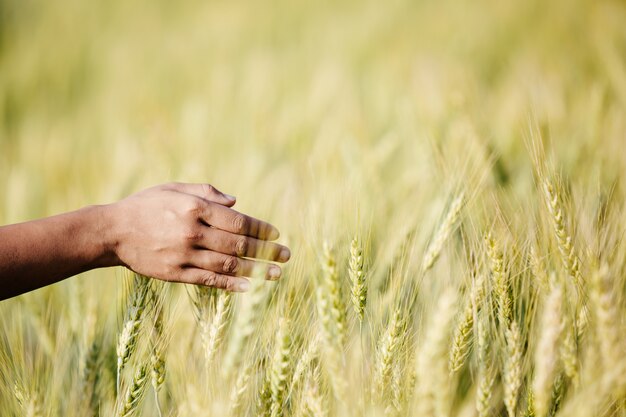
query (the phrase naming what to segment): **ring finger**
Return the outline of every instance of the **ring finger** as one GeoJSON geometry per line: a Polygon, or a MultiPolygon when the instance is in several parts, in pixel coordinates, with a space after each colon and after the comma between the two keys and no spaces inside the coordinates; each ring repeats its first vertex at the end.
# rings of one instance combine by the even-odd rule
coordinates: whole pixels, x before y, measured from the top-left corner
{"type": "Polygon", "coordinates": [[[282,271],[278,265],[246,259],[209,250],[195,250],[191,264],[195,267],[229,275],[255,278],[259,277],[269,280],[276,280],[280,278],[282,271]]]}

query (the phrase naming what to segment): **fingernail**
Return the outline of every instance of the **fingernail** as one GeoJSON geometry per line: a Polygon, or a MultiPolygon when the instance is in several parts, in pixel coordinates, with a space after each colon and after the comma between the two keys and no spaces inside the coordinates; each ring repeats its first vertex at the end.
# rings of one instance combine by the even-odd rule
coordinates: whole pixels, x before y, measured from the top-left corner
{"type": "Polygon", "coordinates": [[[282,271],[280,267],[276,266],[270,266],[268,269],[268,275],[270,279],[275,280],[281,277],[282,271]]]}
{"type": "Polygon", "coordinates": [[[284,262],[288,261],[291,255],[291,253],[289,249],[285,248],[283,249],[282,249],[279,255],[279,259],[284,262]]]}
{"type": "Polygon", "coordinates": [[[250,285],[249,281],[245,280],[242,281],[237,283],[235,287],[236,291],[239,292],[246,292],[249,290],[250,286],[250,285]]]}
{"type": "Polygon", "coordinates": [[[228,200],[232,201],[236,201],[236,197],[228,194],[224,193],[224,195],[228,200]]]}

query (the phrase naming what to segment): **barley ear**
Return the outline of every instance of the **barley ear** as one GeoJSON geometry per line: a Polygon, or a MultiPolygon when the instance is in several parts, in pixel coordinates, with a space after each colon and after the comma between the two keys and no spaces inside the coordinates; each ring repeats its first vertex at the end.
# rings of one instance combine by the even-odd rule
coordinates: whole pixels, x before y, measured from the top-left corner
{"type": "Polygon", "coordinates": [[[14,385],[14,395],[18,402],[22,410],[24,417],[43,417],[44,415],[43,409],[40,396],[33,390],[27,393],[22,389],[20,385],[16,382],[14,385]]]}
{"type": "Polygon", "coordinates": [[[507,329],[512,319],[512,300],[509,291],[507,272],[505,268],[504,257],[501,249],[497,242],[490,232],[485,237],[486,250],[489,262],[490,269],[493,282],[493,288],[498,308],[498,319],[501,329],[507,329]]]}
{"type": "Polygon", "coordinates": [[[270,375],[266,372],[263,378],[263,382],[257,397],[256,415],[263,417],[270,417],[272,409],[272,397],[270,375]]]}
{"type": "Polygon", "coordinates": [[[287,388],[289,377],[291,361],[290,357],[291,351],[291,347],[290,324],[289,320],[285,318],[281,318],[278,331],[276,338],[275,351],[271,366],[270,386],[271,394],[271,417],[279,417],[283,416],[285,395],[287,388]]]}
{"type": "Polygon", "coordinates": [[[400,339],[404,326],[400,310],[396,309],[393,314],[389,324],[385,332],[381,338],[377,352],[376,369],[374,388],[375,389],[372,398],[379,402],[388,397],[386,394],[389,386],[393,367],[393,362],[397,355],[397,351],[400,344],[400,339]]]}
{"type": "Polygon", "coordinates": [[[319,389],[319,371],[317,367],[313,371],[309,372],[306,381],[303,404],[304,406],[304,415],[307,417],[326,417],[328,414],[327,409],[324,403],[324,399],[319,389]]]}
{"type": "Polygon", "coordinates": [[[561,195],[557,187],[550,181],[546,179],[543,184],[543,190],[554,231],[555,237],[563,265],[567,273],[574,281],[577,286],[583,285],[580,274],[580,262],[576,254],[572,238],[572,234],[569,232],[561,195]]]}
{"type": "Polygon", "coordinates": [[[82,374],[82,385],[83,399],[89,411],[90,415],[95,416],[99,415],[99,389],[100,375],[102,342],[98,336],[95,336],[89,346],[84,358],[84,366],[82,374]]]}
{"type": "Polygon", "coordinates": [[[150,356],[150,370],[151,384],[153,388],[156,406],[159,416],[162,416],[161,405],[159,397],[159,392],[165,381],[166,374],[165,357],[166,341],[164,335],[164,317],[163,306],[159,305],[155,313],[152,336],[152,342],[150,356]]]}
{"type": "Polygon", "coordinates": [[[449,367],[450,373],[454,374],[460,371],[464,365],[466,361],[470,351],[472,340],[474,324],[474,315],[478,313],[482,304],[484,296],[483,279],[481,275],[472,283],[471,293],[455,330],[451,350],[450,349],[449,367]]]}
{"type": "Polygon", "coordinates": [[[504,401],[509,417],[515,417],[517,406],[519,390],[522,384],[523,377],[522,370],[522,365],[523,345],[521,333],[516,321],[512,321],[510,327],[506,332],[506,349],[507,355],[503,374],[504,390],[504,401]]]}
{"type": "Polygon", "coordinates": [[[350,250],[349,273],[351,281],[351,299],[354,311],[361,326],[363,321],[367,297],[367,286],[364,267],[363,249],[357,235],[352,239],[350,250]]]}
{"type": "Polygon", "coordinates": [[[547,297],[544,307],[541,328],[541,336],[537,345],[537,349],[535,355],[535,360],[533,388],[535,410],[537,417],[546,417],[550,411],[549,409],[552,397],[552,389],[557,373],[557,367],[559,356],[559,343],[563,330],[562,308],[563,300],[563,290],[557,282],[547,297]]]}
{"type": "Polygon", "coordinates": [[[496,374],[491,365],[491,352],[487,330],[482,318],[480,318],[476,324],[478,359],[478,375],[476,399],[476,407],[479,417],[486,417],[490,415],[491,407],[491,401],[493,394],[493,388],[496,378],[496,374]]]}
{"type": "Polygon", "coordinates": [[[346,310],[342,294],[340,281],[335,259],[328,243],[325,242],[323,248],[324,259],[323,266],[323,286],[325,291],[332,320],[333,332],[338,344],[341,349],[344,347],[347,335],[346,316],[346,310]]]}
{"type": "Polygon", "coordinates": [[[602,364],[606,379],[611,382],[616,382],[623,372],[624,368],[623,353],[621,349],[622,344],[619,338],[621,333],[618,324],[620,321],[620,316],[618,304],[615,298],[615,292],[612,280],[613,278],[609,272],[608,265],[604,264],[599,266],[594,266],[592,275],[591,286],[591,298],[594,316],[596,323],[597,339],[602,360],[602,364]]]}
{"type": "Polygon", "coordinates": [[[228,344],[228,348],[225,355],[224,365],[222,371],[222,376],[227,379],[240,367],[241,361],[246,355],[250,339],[253,335],[263,317],[262,313],[267,301],[267,287],[262,280],[256,279],[252,280],[251,291],[240,299],[247,302],[242,307],[242,309],[237,311],[237,320],[234,325],[237,331],[233,333],[233,340],[228,344]]]}
{"type": "Polygon", "coordinates": [[[227,291],[220,291],[217,301],[215,313],[208,327],[204,327],[202,337],[204,348],[206,363],[207,368],[211,366],[220,347],[223,341],[227,327],[231,309],[232,302],[234,298],[232,293],[227,291]]]}
{"type": "Polygon", "coordinates": [[[576,327],[571,319],[565,319],[564,329],[565,335],[564,335],[560,349],[560,353],[564,369],[566,375],[573,383],[574,387],[578,387],[579,377],[578,368],[579,364],[577,342],[577,334],[576,327]]]}
{"type": "Polygon", "coordinates": [[[306,373],[309,369],[312,362],[318,354],[319,348],[319,337],[315,335],[305,351],[300,357],[295,367],[291,381],[289,391],[291,396],[301,384],[304,378],[306,373]]]}
{"type": "Polygon", "coordinates": [[[416,397],[418,408],[418,415],[433,415],[439,417],[447,416],[450,412],[450,390],[448,364],[449,335],[450,329],[455,313],[456,294],[448,289],[439,299],[429,323],[417,356],[417,376],[418,374],[416,397]]]}
{"type": "Polygon", "coordinates": [[[119,392],[121,380],[121,374],[125,366],[136,349],[140,328],[144,318],[146,309],[150,300],[151,288],[151,283],[149,278],[142,276],[138,274],[134,274],[132,285],[128,299],[128,303],[123,327],[118,339],[117,348],[117,389],[119,392]]]}
{"type": "Polygon", "coordinates": [[[125,396],[124,401],[118,414],[119,417],[129,417],[133,415],[138,411],[139,405],[143,398],[145,393],[145,388],[147,380],[147,365],[140,365],[137,369],[133,378],[132,383],[128,388],[125,396]]]}
{"type": "Polygon", "coordinates": [[[446,241],[454,230],[465,202],[465,195],[462,191],[452,202],[445,217],[439,226],[432,240],[426,250],[422,262],[422,272],[425,273],[432,268],[439,257],[446,241]]]}
{"type": "Polygon", "coordinates": [[[245,395],[248,390],[249,384],[254,367],[254,364],[251,360],[247,365],[243,367],[238,377],[232,392],[230,402],[230,416],[235,417],[243,411],[245,404],[245,395]]]}

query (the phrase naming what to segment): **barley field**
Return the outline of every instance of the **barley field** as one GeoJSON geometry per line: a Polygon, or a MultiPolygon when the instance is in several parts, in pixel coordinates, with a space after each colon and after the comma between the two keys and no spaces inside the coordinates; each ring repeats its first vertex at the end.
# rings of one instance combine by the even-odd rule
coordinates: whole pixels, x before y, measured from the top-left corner
{"type": "Polygon", "coordinates": [[[278,283],[254,279],[251,291],[243,294],[152,280],[119,268],[96,270],[0,303],[0,416],[273,416],[481,416],[626,416],[626,249],[622,244],[626,221],[626,3],[616,0],[439,1],[159,0],[0,0],[0,224],[19,222],[118,199],[150,185],[171,181],[208,182],[239,198],[235,208],[275,224],[293,255],[278,283]]]}

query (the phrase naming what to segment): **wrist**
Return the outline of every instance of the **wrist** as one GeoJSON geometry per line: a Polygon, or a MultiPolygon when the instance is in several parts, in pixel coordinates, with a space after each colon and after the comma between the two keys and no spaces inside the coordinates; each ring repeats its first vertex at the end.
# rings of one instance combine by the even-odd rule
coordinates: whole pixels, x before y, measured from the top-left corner
{"type": "Polygon", "coordinates": [[[84,209],[89,213],[90,222],[93,227],[92,231],[97,248],[97,252],[94,257],[94,267],[108,267],[122,265],[117,255],[117,249],[119,241],[114,212],[114,207],[111,203],[106,205],[97,205],[89,206],[84,209]]]}

